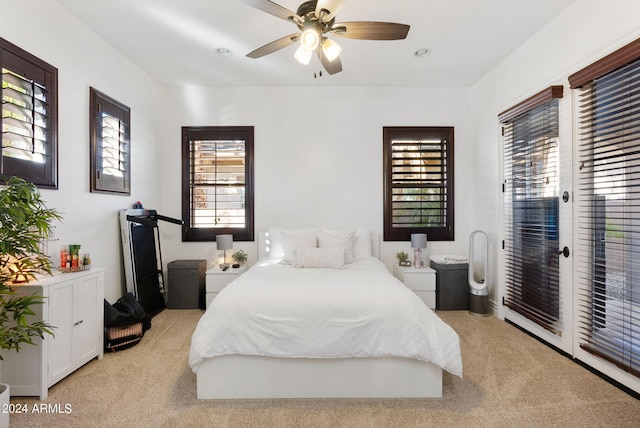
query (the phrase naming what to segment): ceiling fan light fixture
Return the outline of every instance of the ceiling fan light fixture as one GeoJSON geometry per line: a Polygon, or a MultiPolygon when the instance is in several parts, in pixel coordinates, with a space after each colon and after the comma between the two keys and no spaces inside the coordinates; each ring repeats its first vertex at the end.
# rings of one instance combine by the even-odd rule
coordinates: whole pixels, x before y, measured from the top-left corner
{"type": "Polygon", "coordinates": [[[334,61],[338,57],[342,51],[342,49],[339,44],[332,40],[327,38],[325,38],[322,44],[322,49],[325,56],[330,62],[334,61]]]}
{"type": "Polygon", "coordinates": [[[295,59],[299,62],[304,65],[308,65],[310,62],[312,55],[313,51],[305,49],[306,48],[303,45],[299,46],[294,55],[295,59]]]}
{"type": "Polygon", "coordinates": [[[307,29],[301,34],[300,41],[303,48],[309,51],[312,51],[316,49],[320,41],[320,37],[317,31],[313,29],[307,29]]]}
{"type": "Polygon", "coordinates": [[[296,13],[278,4],[276,0],[244,0],[244,2],[257,9],[294,24],[299,31],[293,34],[279,38],[247,54],[247,57],[256,59],[275,52],[299,41],[300,44],[294,56],[301,64],[309,64],[314,54],[318,57],[320,64],[328,74],[332,75],[342,71],[341,52],[341,47],[334,42],[329,41],[326,36],[333,35],[350,39],[365,40],[401,40],[406,38],[410,28],[409,25],[391,22],[375,21],[358,21],[344,22],[336,24],[336,16],[346,0],[304,0],[298,7],[296,13]]]}

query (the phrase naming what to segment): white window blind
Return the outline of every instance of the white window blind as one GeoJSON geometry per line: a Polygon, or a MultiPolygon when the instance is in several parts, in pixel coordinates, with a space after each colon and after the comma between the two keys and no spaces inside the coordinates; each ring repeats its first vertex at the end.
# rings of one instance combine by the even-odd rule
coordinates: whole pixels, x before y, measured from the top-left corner
{"type": "Polygon", "coordinates": [[[2,112],[3,156],[24,160],[30,162],[43,164],[47,155],[46,147],[47,111],[47,91],[45,87],[6,68],[2,68],[2,95],[3,107],[2,112]]]}
{"type": "Polygon", "coordinates": [[[101,133],[101,139],[102,141],[100,158],[101,162],[101,174],[109,176],[123,178],[128,169],[126,158],[128,138],[128,124],[116,117],[112,116],[105,112],[101,112],[101,119],[102,124],[101,133]]]}
{"type": "Polygon", "coordinates": [[[245,228],[245,222],[245,140],[196,140],[191,142],[192,167],[191,174],[191,195],[192,205],[191,226],[197,228],[245,228]]]}

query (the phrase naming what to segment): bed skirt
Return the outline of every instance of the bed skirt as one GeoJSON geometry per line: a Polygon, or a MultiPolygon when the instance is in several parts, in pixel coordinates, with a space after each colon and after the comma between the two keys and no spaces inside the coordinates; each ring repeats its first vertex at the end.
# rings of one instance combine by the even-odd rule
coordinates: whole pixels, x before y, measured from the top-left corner
{"type": "Polygon", "coordinates": [[[280,398],[389,398],[412,397],[442,397],[442,369],[430,363],[418,360],[396,357],[325,359],[293,358],[285,358],[239,355],[228,355],[206,359],[197,370],[197,399],[280,398]]]}

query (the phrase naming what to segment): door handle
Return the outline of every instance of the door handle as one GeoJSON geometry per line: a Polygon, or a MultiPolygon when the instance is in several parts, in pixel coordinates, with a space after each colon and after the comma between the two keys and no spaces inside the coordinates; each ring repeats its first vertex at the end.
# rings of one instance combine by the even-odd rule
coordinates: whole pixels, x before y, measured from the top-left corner
{"type": "Polygon", "coordinates": [[[568,247],[566,245],[563,249],[558,251],[558,255],[564,255],[565,258],[568,258],[570,254],[570,251],[568,247]]]}

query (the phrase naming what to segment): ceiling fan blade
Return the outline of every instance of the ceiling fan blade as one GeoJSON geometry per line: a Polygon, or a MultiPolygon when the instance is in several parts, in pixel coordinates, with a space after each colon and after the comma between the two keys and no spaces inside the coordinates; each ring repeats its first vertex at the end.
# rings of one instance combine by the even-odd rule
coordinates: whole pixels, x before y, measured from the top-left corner
{"type": "Polygon", "coordinates": [[[294,12],[278,4],[268,0],[241,0],[246,4],[260,10],[277,17],[289,21],[296,20],[300,23],[304,20],[294,12]]]}
{"type": "Polygon", "coordinates": [[[374,22],[360,21],[358,22],[347,22],[337,23],[332,26],[331,32],[337,36],[347,38],[369,40],[397,40],[406,38],[410,25],[386,22],[374,22]]]}
{"type": "Polygon", "coordinates": [[[332,75],[342,71],[342,65],[339,57],[335,58],[333,61],[329,61],[323,51],[321,47],[317,47],[316,51],[322,65],[329,74],[332,75]]]}
{"type": "Polygon", "coordinates": [[[324,22],[328,22],[335,17],[335,15],[339,12],[346,0],[318,0],[316,7],[316,16],[320,18],[320,13],[323,9],[327,11],[327,16],[326,14],[324,18],[324,22]]]}
{"type": "Polygon", "coordinates": [[[284,48],[294,43],[300,39],[300,33],[296,33],[281,38],[267,44],[245,55],[250,58],[259,58],[263,56],[267,55],[284,48]]]}

